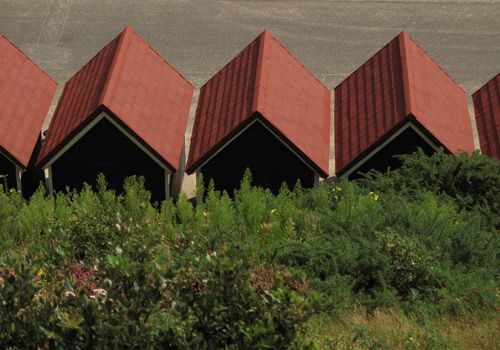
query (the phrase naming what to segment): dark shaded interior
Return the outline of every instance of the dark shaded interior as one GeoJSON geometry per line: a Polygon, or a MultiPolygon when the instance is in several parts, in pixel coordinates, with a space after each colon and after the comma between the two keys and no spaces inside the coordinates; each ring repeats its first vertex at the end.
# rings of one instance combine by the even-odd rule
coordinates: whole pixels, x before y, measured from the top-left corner
{"type": "Polygon", "coordinates": [[[0,152],[0,176],[2,176],[0,179],[0,184],[5,191],[5,178],[7,182],[7,190],[13,189],[17,190],[16,179],[16,168],[14,164],[7,158],[0,152]],[[6,178],[2,177],[6,175],[6,178]]]}
{"type": "Polygon", "coordinates": [[[314,172],[300,159],[268,130],[260,122],[256,122],[247,129],[228,145],[206,164],[200,170],[206,186],[212,178],[216,190],[226,190],[231,196],[234,190],[239,188],[245,169],[249,168],[252,173],[253,185],[269,189],[274,193],[278,193],[282,183],[285,182],[289,188],[293,188],[299,178],[303,187],[312,187],[314,183],[314,172]]]}
{"type": "Polygon", "coordinates": [[[103,173],[106,178],[109,188],[120,194],[123,189],[123,183],[126,178],[133,175],[144,176],[146,189],[151,192],[153,201],[160,201],[165,199],[165,178],[163,169],[109,121],[104,119],[99,122],[58,159],[52,166],[53,185],[55,191],[63,191],[68,188],[80,190],[85,182],[95,187],[97,175],[103,173]]]}
{"type": "Polygon", "coordinates": [[[402,165],[401,161],[394,156],[414,153],[419,147],[428,155],[430,155],[436,151],[415,131],[411,128],[408,128],[395,138],[394,140],[384,147],[376,154],[363,164],[353,173],[349,175],[349,179],[355,179],[361,177],[363,173],[373,170],[384,172],[389,169],[396,169],[402,165]]]}

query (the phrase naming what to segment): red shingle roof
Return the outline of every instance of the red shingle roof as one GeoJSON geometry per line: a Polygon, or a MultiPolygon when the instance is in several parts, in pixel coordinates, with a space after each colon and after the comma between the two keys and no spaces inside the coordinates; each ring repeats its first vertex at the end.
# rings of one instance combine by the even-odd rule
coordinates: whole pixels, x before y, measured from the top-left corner
{"type": "Polygon", "coordinates": [[[462,150],[469,152],[474,150],[473,136],[464,92],[457,83],[404,32],[402,32],[335,88],[335,151],[336,173],[340,174],[346,171],[368,152],[382,139],[386,137],[411,118],[433,136],[450,152],[456,153],[462,150]]]}
{"type": "Polygon", "coordinates": [[[193,86],[138,35],[131,27],[127,27],[67,82],[48,130],[47,137],[43,144],[39,159],[39,165],[43,165],[80,130],[102,110],[109,111],[130,130],[154,153],[171,168],[177,170],[180,162],[186,128],[193,91],[193,86]]]}
{"type": "Polygon", "coordinates": [[[500,72],[492,79],[472,95],[473,100],[481,151],[484,154],[500,160],[500,72]]]}
{"type": "Polygon", "coordinates": [[[38,138],[57,86],[56,82],[39,67],[28,58],[4,36],[0,33],[0,150],[8,156],[12,161],[25,168],[27,167],[34,148],[38,138]]]}
{"type": "Polygon", "coordinates": [[[319,81],[285,48],[275,39],[269,31],[265,31],[231,61],[201,88],[191,142],[186,172],[192,173],[207,159],[230,139],[235,134],[256,117],[262,117],[284,137],[284,141],[289,143],[303,158],[323,176],[327,176],[328,172],[330,133],[330,91],[319,81]]]}

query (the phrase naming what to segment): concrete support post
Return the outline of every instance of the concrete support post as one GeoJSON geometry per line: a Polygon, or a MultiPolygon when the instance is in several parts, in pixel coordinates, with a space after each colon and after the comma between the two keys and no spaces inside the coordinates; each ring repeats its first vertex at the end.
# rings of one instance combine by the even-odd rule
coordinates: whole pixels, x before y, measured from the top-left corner
{"type": "Polygon", "coordinates": [[[20,167],[16,165],[16,185],[19,198],[21,204],[23,199],[22,190],[22,175],[23,171],[20,167]]]}
{"type": "Polygon", "coordinates": [[[168,200],[170,199],[170,179],[171,175],[169,171],[167,170],[165,170],[165,199],[168,200]]]}
{"type": "Polygon", "coordinates": [[[52,167],[50,166],[44,169],[45,185],[49,194],[49,196],[53,196],[54,195],[53,184],[52,171],[52,167]]]}

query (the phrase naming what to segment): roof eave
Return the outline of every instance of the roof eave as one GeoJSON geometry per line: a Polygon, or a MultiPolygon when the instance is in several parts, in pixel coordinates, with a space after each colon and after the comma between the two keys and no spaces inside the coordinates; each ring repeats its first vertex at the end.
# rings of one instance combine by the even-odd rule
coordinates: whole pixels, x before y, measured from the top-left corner
{"type": "Polygon", "coordinates": [[[438,148],[442,148],[449,153],[453,153],[438,139],[420,123],[416,117],[412,113],[406,117],[390,130],[387,132],[369,147],[358,155],[357,157],[341,168],[335,171],[335,175],[338,177],[343,177],[350,170],[360,162],[368,155],[378,147],[382,145],[402,128],[406,125],[410,123],[414,124],[419,130],[421,132],[438,148]]]}
{"type": "Polygon", "coordinates": [[[62,148],[64,148],[74,137],[100,114],[103,112],[107,114],[117,122],[122,127],[128,132],[150,152],[163,164],[172,172],[178,171],[177,167],[173,166],[148,145],[131,129],[125,124],[106,106],[101,104],[95,111],[88,115],[80,125],[75,129],[45,156],[37,161],[37,167],[42,168],[47,166],[62,148]]]}
{"type": "Polygon", "coordinates": [[[23,169],[24,171],[27,167],[27,163],[26,165],[21,162],[9,152],[4,148],[1,145],[0,148],[0,154],[4,156],[11,162],[16,166],[17,166],[23,169]]]}
{"type": "Polygon", "coordinates": [[[190,164],[189,159],[186,167],[186,171],[188,174],[192,174],[197,171],[217,153],[222,148],[229,143],[243,130],[249,125],[258,120],[264,124],[267,128],[271,129],[286,146],[292,149],[293,152],[297,153],[300,159],[301,159],[310,167],[323,178],[325,178],[329,176],[328,172],[323,169],[313,161],[274,126],[259,112],[254,112],[250,118],[248,118],[223,139],[219,142],[208,152],[194,163],[190,164]]]}

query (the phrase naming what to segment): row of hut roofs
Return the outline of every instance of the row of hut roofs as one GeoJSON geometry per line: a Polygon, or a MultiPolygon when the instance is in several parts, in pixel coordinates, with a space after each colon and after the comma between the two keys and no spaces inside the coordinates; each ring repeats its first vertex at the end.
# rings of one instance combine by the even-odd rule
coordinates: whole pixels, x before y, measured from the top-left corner
{"type": "MultiPolygon", "coordinates": [[[[50,193],[68,188],[80,188],[84,182],[94,184],[99,173],[105,173],[110,188],[120,191],[125,177],[141,174],[155,201],[179,194],[183,172],[202,174],[204,179],[214,179],[215,189],[231,191],[237,188],[246,167],[252,170],[254,183],[277,192],[283,181],[293,186],[299,178],[303,186],[311,186],[329,175],[330,123],[330,91],[266,30],[262,33],[201,88],[186,165],[184,149],[186,128],[194,87],[129,26],[108,44],[67,82],[43,141],[40,132],[56,89],[56,82],[28,58],[6,38],[0,34],[0,173],[5,185],[29,195],[43,177],[50,193]]],[[[464,90],[403,31],[335,88],[334,132],[335,138],[335,172],[337,176],[355,177],[370,169],[384,169],[398,165],[394,155],[411,152],[419,147],[429,154],[440,148],[451,153],[474,151],[473,135],[464,90]]],[[[500,73],[472,95],[481,149],[484,154],[500,160],[500,73]]]]}

